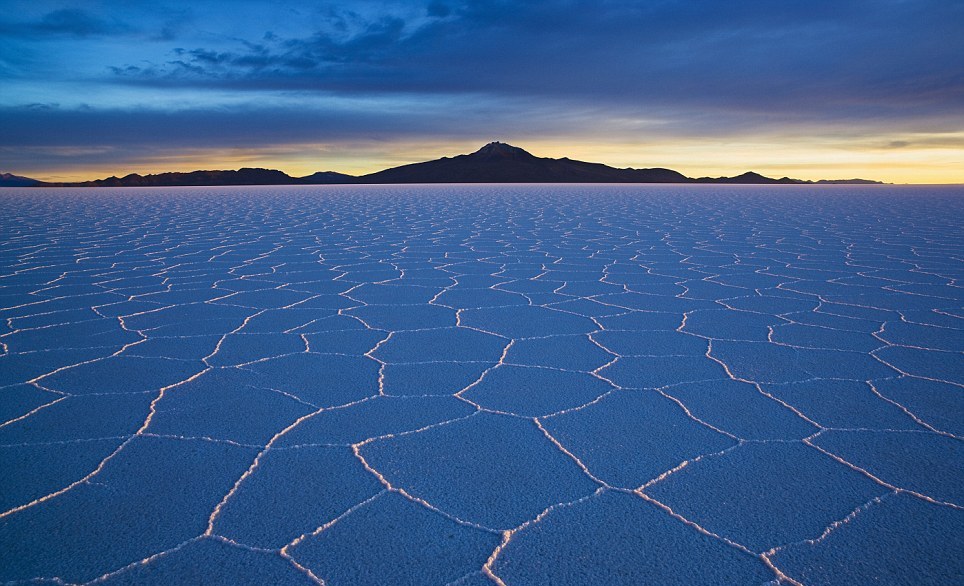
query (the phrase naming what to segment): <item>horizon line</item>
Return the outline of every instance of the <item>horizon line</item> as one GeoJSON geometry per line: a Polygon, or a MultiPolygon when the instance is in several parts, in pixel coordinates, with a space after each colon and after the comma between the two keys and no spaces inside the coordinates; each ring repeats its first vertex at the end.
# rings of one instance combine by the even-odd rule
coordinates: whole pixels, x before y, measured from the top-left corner
{"type": "MultiPolygon", "coordinates": [[[[45,178],[32,175],[21,175],[17,172],[0,170],[0,174],[8,174],[45,183],[80,183],[124,178],[136,175],[141,177],[171,174],[187,174],[199,172],[235,172],[248,169],[280,172],[293,179],[303,179],[316,174],[331,173],[353,178],[360,178],[396,168],[471,155],[479,152],[494,145],[499,145],[520,151],[526,155],[543,160],[562,160],[606,166],[612,169],[626,170],[666,169],[679,173],[690,180],[705,180],[733,178],[751,174],[778,180],[790,179],[803,182],[836,181],[875,181],[885,184],[930,185],[964,185],[964,181],[945,183],[908,183],[870,179],[863,177],[832,176],[831,172],[818,179],[800,179],[788,173],[757,172],[751,169],[731,175],[727,174],[715,175],[708,173],[687,174],[677,171],[670,166],[618,166],[604,162],[583,160],[568,156],[556,157],[535,155],[520,147],[501,141],[490,141],[477,150],[467,153],[436,156],[432,159],[414,160],[380,168],[373,171],[348,173],[330,168],[303,174],[297,171],[285,170],[285,165],[271,165],[267,162],[260,164],[244,164],[235,168],[229,163],[225,165],[218,164],[188,167],[176,164],[172,170],[137,170],[121,173],[114,171],[105,176],[96,176],[94,171],[84,176],[96,178],[52,178],[47,173],[45,178]]],[[[801,175],[810,175],[819,171],[812,171],[801,175]]]]}

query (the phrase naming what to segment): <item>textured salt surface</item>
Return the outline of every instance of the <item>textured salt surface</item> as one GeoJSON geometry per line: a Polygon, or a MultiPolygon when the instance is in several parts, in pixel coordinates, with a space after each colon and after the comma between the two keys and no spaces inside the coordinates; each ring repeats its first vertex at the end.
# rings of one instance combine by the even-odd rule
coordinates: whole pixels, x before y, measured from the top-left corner
{"type": "Polygon", "coordinates": [[[964,582],[964,396],[963,189],[902,187],[557,186],[0,190],[0,582],[140,584],[766,584],[951,584],[964,582]]]}

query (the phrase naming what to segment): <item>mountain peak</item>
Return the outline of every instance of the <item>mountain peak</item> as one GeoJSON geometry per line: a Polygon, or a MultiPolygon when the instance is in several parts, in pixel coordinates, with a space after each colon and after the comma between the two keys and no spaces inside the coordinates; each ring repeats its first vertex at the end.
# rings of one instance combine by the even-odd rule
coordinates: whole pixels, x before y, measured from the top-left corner
{"type": "Polygon", "coordinates": [[[31,186],[39,184],[39,181],[31,178],[16,175],[4,172],[0,174],[0,187],[20,187],[31,186]]]}
{"type": "Polygon", "coordinates": [[[490,159],[509,159],[534,158],[533,155],[521,148],[510,145],[506,143],[495,141],[487,144],[469,156],[476,158],[489,160],[490,159]]]}

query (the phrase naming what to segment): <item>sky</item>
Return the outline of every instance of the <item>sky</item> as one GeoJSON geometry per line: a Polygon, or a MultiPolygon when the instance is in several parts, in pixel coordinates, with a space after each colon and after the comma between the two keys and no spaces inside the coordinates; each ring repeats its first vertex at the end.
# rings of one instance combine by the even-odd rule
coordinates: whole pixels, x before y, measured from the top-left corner
{"type": "Polygon", "coordinates": [[[540,156],[567,157],[625,167],[670,167],[690,176],[736,175],[748,170],[806,179],[863,177],[899,183],[964,183],[964,0],[595,0],[452,0],[327,2],[290,0],[267,2],[250,0],[173,2],[4,0],[0,14],[0,171],[49,180],[77,180],[131,173],[269,167],[298,176],[326,170],[358,174],[406,163],[471,152],[492,140],[512,143],[540,156]]]}

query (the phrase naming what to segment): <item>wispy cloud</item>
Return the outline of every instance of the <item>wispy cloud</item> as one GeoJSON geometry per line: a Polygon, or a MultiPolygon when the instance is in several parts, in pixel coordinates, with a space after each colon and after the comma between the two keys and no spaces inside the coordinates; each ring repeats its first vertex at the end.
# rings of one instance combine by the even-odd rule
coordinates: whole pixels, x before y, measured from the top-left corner
{"type": "Polygon", "coordinates": [[[61,8],[42,15],[39,19],[29,20],[0,20],[0,31],[5,35],[23,38],[52,37],[61,36],[83,38],[110,35],[129,32],[133,29],[128,23],[113,17],[103,17],[90,11],[79,8],[61,8]]]}

